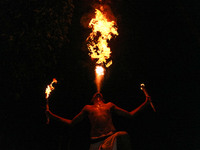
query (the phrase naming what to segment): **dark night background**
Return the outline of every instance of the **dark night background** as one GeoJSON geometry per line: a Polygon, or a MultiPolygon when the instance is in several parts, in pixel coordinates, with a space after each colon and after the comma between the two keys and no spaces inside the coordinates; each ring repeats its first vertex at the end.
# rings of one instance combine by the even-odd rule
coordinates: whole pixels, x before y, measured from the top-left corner
{"type": "MultiPolygon", "coordinates": [[[[1,84],[0,117],[1,122],[0,133],[0,150],[36,150],[40,149],[47,150],[65,150],[69,145],[75,149],[87,149],[89,124],[87,119],[72,129],[58,122],[52,121],[46,126],[45,105],[45,97],[44,90],[54,77],[59,81],[50,98],[50,109],[56,114],[71,119],[82,109],[85,104],[89,104],[92,96],[96,91],[94,80],[94,63],[90,60],[84,42],[90,31],[80,24],[81,17],[92,10],[90,0],[46,0],[42,1],[36,0],[1,0],[0,16],[1,42],[0,46],[1,84]]],[[[105,100],[110,101],[129,111],[135,108],[146,99],[140,88],[140,83],[145,83],[149,93],[157,110],[155,114],[149,105],[132,120],[114,116],[114,121],[118,130],[124,130],[128,132],[131,138],[133,149],[138,150],[167,150],[172,149],[196,150],[200,149],[200,129],[198,108],[200,103],[199,93],[200,41],[200,2],[196,0],[125,0],[112,0],[111,8],[117,19],[119,36],[110,42],[113,64],[106,72],[102,90],[105,100]]]]}

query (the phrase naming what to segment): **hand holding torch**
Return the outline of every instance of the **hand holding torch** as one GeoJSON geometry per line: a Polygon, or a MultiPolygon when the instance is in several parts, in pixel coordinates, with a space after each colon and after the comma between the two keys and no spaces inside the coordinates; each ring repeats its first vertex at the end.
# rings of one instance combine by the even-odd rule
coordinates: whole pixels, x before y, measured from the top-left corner
{"type": "MultiPolygon", "coordinates": [[[[46,99],[46,112],[48,112],[49,110],[49,106],[48,99],[46,99]]],[[[48,114],[46,113],[46,116],[47,120],[46,124],[49,124],[49,119],[50,121],[48,114]]]]}
{"type": "MultiPolygon", "coordinates": [[[[52,91],[52,90],[56,89],[53,87],[53,83],[57,83],[57,80],[54,78],[50,85],[47,85],[47,87],[45,91],[46,97],[46,111],[49,111],[49,102],[48,97],[49,99],[50,94],[52,91]]],[[[46,118],[47,116],[47,120],[46,124],[49,124],[49,117],[47,114],[46,118]]]]}
{"type": "MultiPolygon", "coordinates": [[[[146,97],[150,97],[146,90],[145,85],[143,84],[139,85],[141,86],[141,89],[144,93],[146,97]]],[[[156,112],[155,108],[152,102],[151,101],[150,99],[150,104],[154,111],[155,112],[156,112]]]]}

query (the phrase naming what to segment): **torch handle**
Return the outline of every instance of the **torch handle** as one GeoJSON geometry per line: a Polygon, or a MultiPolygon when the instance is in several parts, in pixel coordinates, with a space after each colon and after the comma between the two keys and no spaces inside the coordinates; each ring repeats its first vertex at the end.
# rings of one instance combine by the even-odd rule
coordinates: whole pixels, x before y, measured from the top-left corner
{"type": "Polygon", "coordinates": [[[152,108],[154,111],[155,112],[156,112],[155,108],[152,102],[150,102],[150,104],[152,108]]]}
{"type": "MultiPolygon", "coordinates": [[[[46,111],[49,111],[49,103],[47,98],[46,107],[46,111]]],[[[46,124],[50,124],[49,123],[50,119],[49,121],[49,117],[50,116],[46,115],[47,120],[46,124]]]]}
{"type": "MultiPolygon", "coordinates": [[[[141,88],[144,93],[146,97],[149,97],[149,95],[144,86],[141,87],[141,88]]],[[[150,100],[150,104],[152,108],[154,111],[155,112],[156,112],[155,108],[152,102],[150,100]]]]}

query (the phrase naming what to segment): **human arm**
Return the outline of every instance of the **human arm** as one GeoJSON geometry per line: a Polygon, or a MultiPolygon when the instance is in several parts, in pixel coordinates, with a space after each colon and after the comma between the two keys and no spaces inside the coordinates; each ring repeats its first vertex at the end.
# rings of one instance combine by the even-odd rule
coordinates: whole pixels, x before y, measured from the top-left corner
{"type": "Polygon", "coordinates": [[[49,110],[48,111],[47,109],[46,114],[50,119],[53,119],[64,123],[68,125],[71,125],[72,120],[61,117],[53,113],[49,110]]]}
{"type": "Polygon", "coordinates": [[[140,106],[139,106],[135,109],[129,112],[119,107],[114,104],[112,104],[112,109],[114,112],[115,113],[121,116],[128,117],[132,117],[138,112],[141,110],[150,102],[151,98],[150,97],[146,97],[145,103],[144,101],[140,106]]]}
{"type": "Polygon", "coordinates": [[[50,111],[51,110],[46,111],[46,114],[50,117],[48,118],[53,119],[64,123],[68,125],[72,126],[81,121],[85,118],[87,111],[86,110],[86,106],[85,106],[80,113],[75,116],[72,120],[61,117],[57,115],[56,115],[50,111]]]}

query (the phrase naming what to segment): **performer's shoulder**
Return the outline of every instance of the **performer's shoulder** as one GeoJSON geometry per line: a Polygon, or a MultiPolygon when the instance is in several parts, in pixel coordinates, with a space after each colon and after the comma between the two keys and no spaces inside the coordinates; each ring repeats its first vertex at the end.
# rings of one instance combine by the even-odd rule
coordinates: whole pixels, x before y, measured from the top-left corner
{"type": "Polygon", "coordinates": [[[114,107],[116,105],[114,103],[110,102],[108,102],[107,105],[111,106],[109,107],[114,107]]]}
{"type": "Polygon", "coordinates": [[[92,105],[85,105],[83,109],[83,110],[87,111],[91,109],[92,105]]]}

